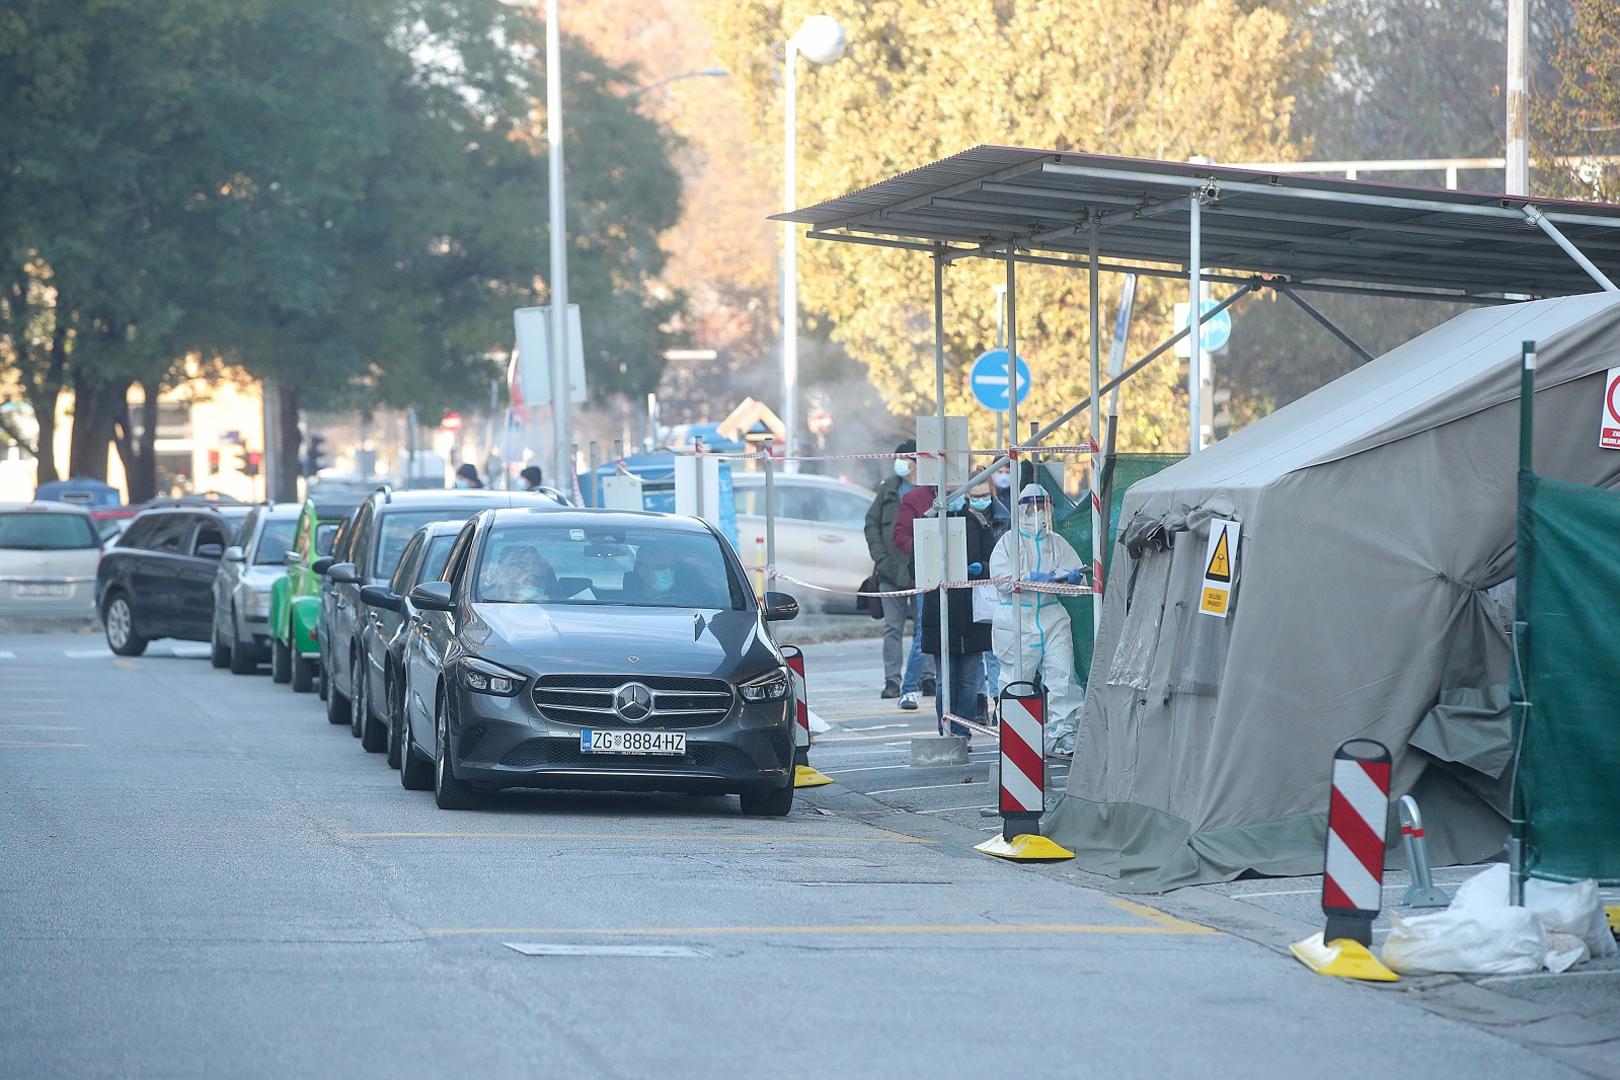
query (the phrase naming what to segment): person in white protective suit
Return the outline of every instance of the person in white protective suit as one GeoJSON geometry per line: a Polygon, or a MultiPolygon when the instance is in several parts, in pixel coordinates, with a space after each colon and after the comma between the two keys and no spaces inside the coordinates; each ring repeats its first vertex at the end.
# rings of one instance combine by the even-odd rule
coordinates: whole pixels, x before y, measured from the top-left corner
{"type": "Polygon", "coordinates": [[[1056,595],[1030,591],[1013,594],[1014,543],[1018,545],[1020,577],[1025,581],[1077,584],[1084,580],[1083,562],[1070,544],[1050,528],[1050,500],[1040,484],[1030,483],[1020,491],[1014,527],[999,540],[992,554],[991,573],[1001,599],[992,624],[992,647],[1001,666],[998,693],[1017,679],[1018,657],[1022,653],[1022,679],[1033,682],[1039,676],[1047,691],[1046,753],[1065,757],[1073,753],[1083,696],[1074,679],[1074,658],[1070,619],[1056,595]],[[1018,607],[1022,605],[1022,636],[1019,632],[1018,607]]]}

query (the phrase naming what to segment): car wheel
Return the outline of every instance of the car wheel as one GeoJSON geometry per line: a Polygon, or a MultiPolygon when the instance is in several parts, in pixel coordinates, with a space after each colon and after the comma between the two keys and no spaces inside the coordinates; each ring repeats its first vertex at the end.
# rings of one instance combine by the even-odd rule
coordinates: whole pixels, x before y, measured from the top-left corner
{"type": "Polygon", "coordinates": [[[361,746],[369,753],[379,753],[386,749],[388,741],[388,727],[376,717],[369,701],[368,681],[364,676],[364,657],[357,666],[355,687],[356,691],[354,710],[359,719],[361,746]]]}
{"type": "Polygon", "coordinates": [[[362,676],[361,660],[357,656],[350,661],[351,682],[350,707],[350,721],[351,735],[356,738],[360,738],[363,732],[364,716],[366,705],[364,698],[365,685],[362,676]]]}
{"type": "Polygon", "coordinates": [[[448,723],[446,695],[441,689],[435,711],[436,753],[434,765],[434,791],[436,804],[440,809],[453,810],[464,810],[477,808],[477,793],[471,785],[457,779],[451,766],[448,742],[448,723]]]}
{"type": "Polygon", "coordinates": [[[393,678],[385,678],[385,708],[384,713],[386,725],[386,761],[390,768],[399,769],[401,765],[401,749],[402,727],[400,716],[400,711],[395,702],[396,691],[393,678]]]}
{"type": "Polygon", "coordinates": [[[328,702],[330,694],[329,677],[329,667],[324,642],[320,642],[319,647],[319,658],[320,666],[318,674],[318,687],[319,697],[322,702],[328,702]]]}
{"type": "Polygon", "coordinates": [[[104,606],[103,617],[106,639],[111,650],[117,655],[129,657],[142,655],[147,647],[147,640],[136,633],[131,605],[123,593],[118,592],[111,595],[104,606]]]}
{"type": "Polygon", "coordinates": [[[220,639],[217,626],[211,629],[211,649],[210,658],[211,666],[216,669],[223,669],[229,666],[232,660],[232,651],[220,639]]]}
{"type": "Polygon", "coordinates": [[[415,791],[423,791],[431,789],[434,785],[434,768],[432,759],[421,753],[413,744],[410,738],[407,724],[402,716],[400,730],[400,778],[403,789],[415,791]]]}
{"type": "Polygon", "coordinates": [[[316,679],[316,661],[299,653],[293,653],[289,646],[291,672],[290,677],[292,689],[299,693],[307,693],[313,689],[316,679]]]}
{"type": "Polygon", "coordinates": [[[321,669],[321,684],[325,693],[326,713],[329,723],[336,725],[350,724],[352,715],[350,699],[336,690],[328,673],[328,666],[323,662],[321,669]]]}
{"type": "Polygon", "coordinates": [[[256,674],[258,665],[250,644],[242,642],[235,634],[237,624],[236,613],[233,609],[231,614],[232,642],[229,652],[229,665],[231,673],[237,675],[249,675],[256,674]]]}
{"type": "Polygon", "coordinates": [[[782,788],[774,790],[743,793],[740,797],[741,810],[746,815],[780,817],[790,814],[794,796],[794,787],[790,784],[782,788]]]}
{"type": "Polygon", "coordinates": [[[292,659],[290,650],[285,642],[274,638],[272,642],[271,675],[273,683],[286,684],[292,679],[292,659]]]}

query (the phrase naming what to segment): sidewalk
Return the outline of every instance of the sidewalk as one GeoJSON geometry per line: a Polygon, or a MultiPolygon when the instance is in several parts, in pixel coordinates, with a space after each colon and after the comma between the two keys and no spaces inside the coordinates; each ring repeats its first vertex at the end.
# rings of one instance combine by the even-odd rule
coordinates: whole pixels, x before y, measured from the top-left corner
{"type": "MultiPolygon", "coordinates": [[[[910,737],[936,734],[932,699],[923,699],[920,710],[910,713],[879,697],[882,679],[878,637],[806,644],[806,678],[811,707],[833,727],[813,740],[811,763],[838,783],[799,792],[800,799],[822,812],[881,824],[884,828],[959,846],[967,858],[972,844],[1000,830],[1000,818],[983,813],[996,802],[987,779],[997,750],[992,739],[974,738],[967,766],[910,766],[910,737]]],[[[1407,978],[1393,987],[1356,986],[1361,991],[1404,994],[1415,1007],[1480,1026],[1596,1076],[1620,1078],[1620,958],[1586,963],[1565,974],[1464,978],[1449,976],[1407,978]]],[[[1251,940],[1277,953],[1277,964],[1295,964],[1286,946],[1322,929],[1319,876],[1288,878],[1259,878],[1181,889],[1152,900],[1156,907],[1251,940]]],[[[1068,864],[1019,865],[1015,872],[1037,873],[1111,892],[1113,881],[1068,864]]],[[[1397,906],[1410,878],[1402,871],[1388,871],[1385,882],[1386,911],[1374,926],[1375,948],[1389,932],[1388,908],[1403,914],[1423,914],[1397,906]]],[[[1449,893],[1481,867],[1436,868],[1435,883],[1449,893]]],[[[1047,761],[1049,794],[1067,784],[1067,762],[1047,761]]],[[[1605,890],[1606,903],[1620,902],[1620,891],[1605,890]]]]}

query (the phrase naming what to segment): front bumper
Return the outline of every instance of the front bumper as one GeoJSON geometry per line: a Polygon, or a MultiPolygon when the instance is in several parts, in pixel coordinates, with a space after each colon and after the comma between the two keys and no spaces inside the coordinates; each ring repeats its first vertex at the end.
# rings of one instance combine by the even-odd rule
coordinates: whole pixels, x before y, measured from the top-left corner
{"type": "Polygon", "coordinates": [[[452,728],[452,769],[459,779],[488,788],[522,787],[595,790],[668,791],[717,794],[772,791],[791,785],[793,778],[793,700],[754,704],[737,702],[722,721],[701,727],[613,724],[618,729],[685,731],[687,754],[678,757],[584,753],[579,732],[589,725],[564,724],[541,717],[526,691],[510,699],[463,690],[456,691],[452,728]]]}

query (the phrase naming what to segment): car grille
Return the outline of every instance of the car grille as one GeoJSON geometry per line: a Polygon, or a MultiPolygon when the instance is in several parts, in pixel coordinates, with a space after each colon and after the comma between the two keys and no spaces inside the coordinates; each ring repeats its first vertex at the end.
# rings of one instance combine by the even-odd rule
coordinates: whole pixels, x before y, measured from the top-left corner
{"type": "Polygon", "coordinates": [[[633,765],[638,768],[699,768],[726,773],[754,773],[759,767],[746,752],[735,746],[723,743],[691,743],[687,756],[585,754],[581,751],[577,739],[536,738],[521,743],[507,751],[498,764],[509,767],[528,768],[542,765],[575,766],[633,765]]]}
{"type": "Polygon", "coordinates": [[[534,701],[541,714],[550,721],[583,726],[622,725],[629,723],[614,710],[614,697],[618,689],[628,683],[640,683],[653,693],[652,711],[645,719],[633,723],[638,728],[695,728],[720,723],[729,713],[733,703],[733,688],[724,680],[686,677],[617,675],[549,675],[538,678],[533,691],[534,701]]]}

